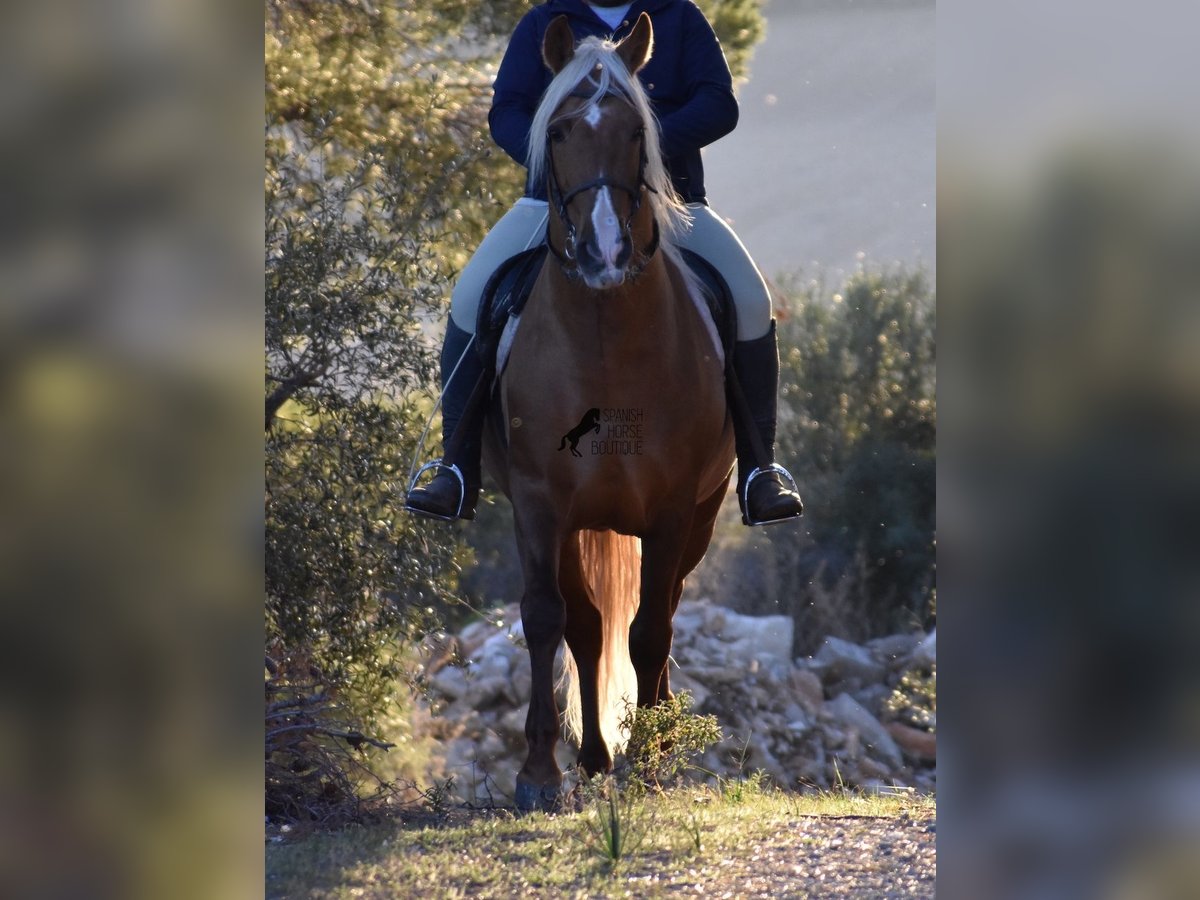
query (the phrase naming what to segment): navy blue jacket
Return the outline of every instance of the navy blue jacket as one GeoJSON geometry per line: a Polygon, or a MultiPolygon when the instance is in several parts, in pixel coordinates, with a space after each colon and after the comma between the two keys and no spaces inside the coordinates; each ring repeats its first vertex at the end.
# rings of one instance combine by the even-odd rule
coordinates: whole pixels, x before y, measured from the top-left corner
{"type": "MultiPolygon", "coordinates": [[[[628,35],[642,10],[650,14],[655,34],[652,58],[638,74],[661,125],[663,155],[677,192],[688,202],[705,202],[705,189],[700,148],[731,132],[738,121],[738,107],[733,92],[731,75],[721,47],[709,23],[692,0],[636,0],[613,37],[618,40],[628,35]]],[[[577,42],[589,35],[608,37],[611,30],[582,0],[550,0],[530,10],[516,27],[498,71],[489,118],[491,134],[496,143],[523,166],[526,162],[528,131],[540,97],[553,78],[540,53],[547,25],[559,15],[566,14],[577,42]]],[[[546,200],[545,184],[526,184],[526,196],[546,200]]]]}

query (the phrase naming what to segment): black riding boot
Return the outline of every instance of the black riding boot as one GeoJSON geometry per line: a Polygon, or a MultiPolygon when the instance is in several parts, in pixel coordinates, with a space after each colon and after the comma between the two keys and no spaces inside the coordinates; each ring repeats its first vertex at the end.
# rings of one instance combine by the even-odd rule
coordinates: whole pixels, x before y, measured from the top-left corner
{"type": "Polygon", "coordinates": [[[483,365],[474,347],[468,348],[472,335],[456,326],[452,320],[448,324],[441,357],[443,436],[443,457],[436,475],[427,485],[412,490],[407,494],[406,508],[416,513],[442,519],[474,519],[481,481],[480,470],[481,443],[484,417],[484,404],[476,402],[474,410],[468,410],[469,401],[483,370],[483,365]],[[455,465],[462,474],[462,484],[451,469],[455,465]],[[463,434],[456,436],[455,431],[461,427],[463,434]]]}
{"type": "Polygon", "coordinates": [[[745,409],[734,414],[738,476],[737,491],[744,524],[751,525],[767,524],[801,516],[803,505],[790,474],[774,463],[774,446],[776,433],[779,366],[775,323],[773,319],[768,333],[760,338],[736,343],[734,349],[734,371],[744,397],[745,409]],[[753,430],[747,418],[753,421],[753,430]]]}

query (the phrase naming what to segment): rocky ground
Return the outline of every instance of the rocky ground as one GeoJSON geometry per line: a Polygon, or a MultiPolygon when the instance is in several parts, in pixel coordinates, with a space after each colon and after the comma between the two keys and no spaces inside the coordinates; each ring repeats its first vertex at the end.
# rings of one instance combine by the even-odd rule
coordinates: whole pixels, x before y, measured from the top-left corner
{"type": "MultiPolygon", "coordinates": [[[[812,657],[792,657],[793,621],[785,616],[746,617],[708,602],[683,602],[674,620],[672,688],[689,691],[695,700],[694,712],[715,715],[725,736],[697,762],[706,770],[724,776],[762,769],[781,788],[828,788],[843,784],[870,790],[900,786],[931,794],[936,789],[934,717],[915,722],[899,713],[891,699],[905,672],[929,673],[936,664],[936,634],[908,633],[878,638],[861,645],[828,637],[812,657]]],[[[514,777],[524,754],[524,720],[530,692],[530,672],[517,607],[511,606],[488,621],[479,621],[429,647],[428,676],[436,714],[429,720],[443,750],[441,778],[452,774],[461,797],[472,802],[510,804],[514,777]]],[[[563,746],[562,763],[570,763],[571,748],[563,746]]]]}

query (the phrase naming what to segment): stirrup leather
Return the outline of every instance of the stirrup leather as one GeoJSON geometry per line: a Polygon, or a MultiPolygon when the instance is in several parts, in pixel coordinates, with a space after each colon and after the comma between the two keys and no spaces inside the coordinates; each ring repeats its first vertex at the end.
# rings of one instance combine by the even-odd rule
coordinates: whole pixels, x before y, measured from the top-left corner
{"type": "Polygon", "coordinates": [[[422,465],[413,477],[406,493],[404,509],[411,513],[442,521],[455,521],[461,517],[466,494],[465,480],[461,471],[457,465],[453,463],[447,464],[440,458],[422,465]],[[416,488],[418,482],[423,474],[430,469],[449,471],[457,479],[459,490],[459,500],[455,514],[451,516],[440,515],[431,511],[410,505],[408,497],[416,488]]]}
{"type": "Polygon", "coordinates": [[[759,520],[750,519],[748,504],[749,489],[756,478],[773,472],[779,474],[790,487],[791,492],[798,494],[798,486],[795,480],[787,470],[777,463],[773,463],[765,467],[757,467],[753,469],[747,478],[743,486],[740,498],[743,524],[750,526],[764,526],[793,520],[803,514],[795,514],[773,519],[759,520]]]}

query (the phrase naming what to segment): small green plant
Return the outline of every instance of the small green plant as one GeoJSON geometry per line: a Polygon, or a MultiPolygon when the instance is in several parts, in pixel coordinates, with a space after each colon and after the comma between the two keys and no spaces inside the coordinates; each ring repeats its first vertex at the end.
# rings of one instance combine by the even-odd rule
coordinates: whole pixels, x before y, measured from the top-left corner
{"type": "Polygon", "coordinates": [[[697,854],[702,853],[702,837],[706,818],[701,807],[693,806],[688,812],[685,821],[681,824],[689,840],[688,849],[697,854]]]}
{"type": "Polygon", "coordinates": [[[836,788],[838,793],[844,794],[848,791],[847,786],[842,776],[838,764],[837,756],[832,757],[832,762],[834,770],[836,788]]]}
{"type": "Polygon", "coordinates": [[[740,803],[752,796],[761,796],[770,785],[770,776],[759,768],[748,775],[744,774],[748,757],[749,743],[753,734],[748,734],[734,761],[734,767],[738,773],[734,778],[727,778],[706,769],[701,770],[716,781],[717,791],[721,799],[733,803],[740,803]]]}
{"type": "Polygon", "coordinates": [[[613,870],[640,847],[650,830],[646,811],[639,798],[619,789],[616,779],[612,775],[581,784],[586,803],[590,798],[594,813],[583,817],[584,826],[582,840],[586,848],[613,870]]]}
{"type": "Polygon", "coordinates": [[[628,729],[630,737],[626,748],[624,769],[630,777],[630,785],[636,784],[660,786],[675,780],[692,767],[691,759],[721,739],[722,733],[714,716],[690,713],[693,702],[690,693],[683,692],[672,699],[651,708],[628,709],[621,726],[628,729]]]}
{"type": "Polygon", "coordinates": [[[747,775],[740,773],[734,778],[720,780],[721,795],[728,803],[741,804],[751,798],[761,796],[768,788],[770,784],[769,776],[763,770],[757,770],[747,775]]]}

